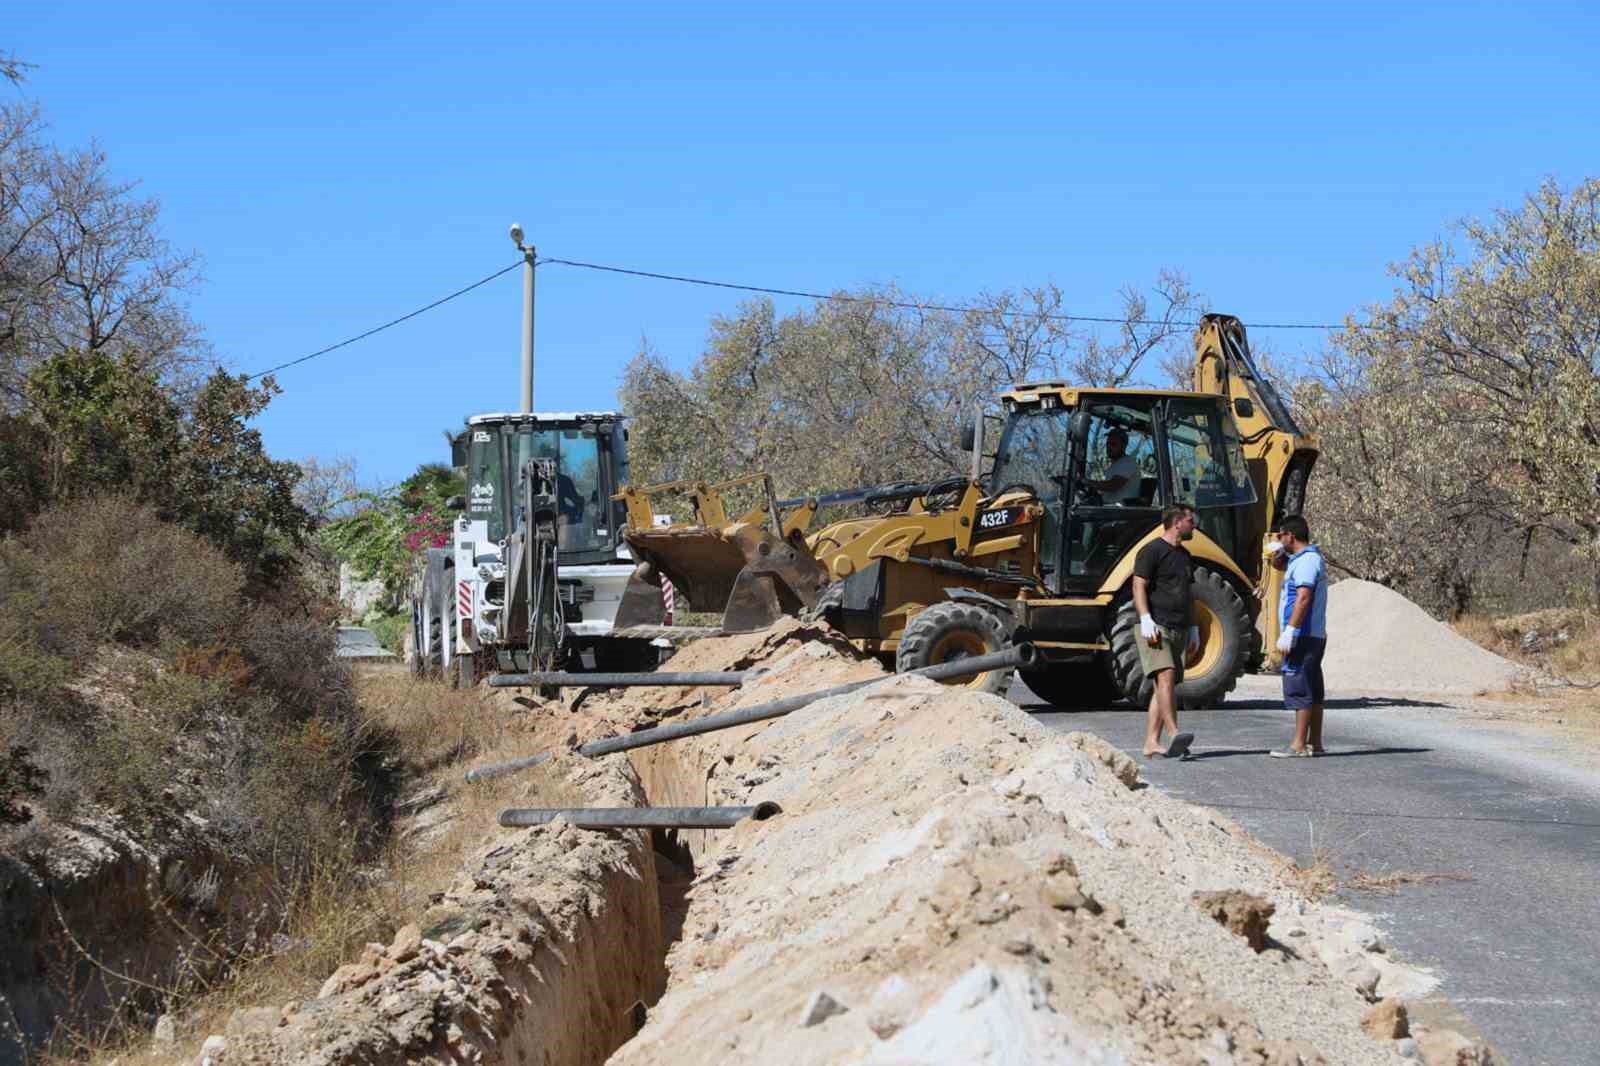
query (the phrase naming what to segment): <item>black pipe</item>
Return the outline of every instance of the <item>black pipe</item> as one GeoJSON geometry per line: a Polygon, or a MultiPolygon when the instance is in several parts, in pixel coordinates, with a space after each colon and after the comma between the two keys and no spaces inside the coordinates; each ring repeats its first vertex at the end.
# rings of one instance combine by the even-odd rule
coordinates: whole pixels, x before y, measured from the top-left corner
{"type": "Polygon", "coordinates": [[[764,821],[782,812],[776,802],[766,801],[752,806],[597,808],[511,808],[500,811],[498,822],[503,827],[527,827],[547,824],[559,816],[576,827],[585,829],[652,828],[706,829],[731,828],[746,819],[764,821]]]}
{"type": "Polygon", "coordinates": [[[488,682],[491,687],[551,686],[558,687],[632,687],[649,686],[672,687],[713,686],[737,686],[758,675],[759,671],[642,672],[573,672],[552,671],[517,674],[496,674],[488,682]]]}
{"type": "MultiPolygon", "coordinates": [[[[847,694],[890,678],[872,678],[787,697],[735,711],[656,727],[629,734],[592,741],[579,746],[575,751],[590,758],[739,726],[783,716],[825,698],[847,694]]],[[[1020,643],[1003,650],[980,656],[968,657],[905,672],[937,681],[951,680],[999,669],[1028,668],[1038,660],[1037,653],[1030,643],[1020,643]]],[[[543,763],[550,758],[549,752],[475,768],[465,775],[468,782],[502,775],[543,763]]]]}

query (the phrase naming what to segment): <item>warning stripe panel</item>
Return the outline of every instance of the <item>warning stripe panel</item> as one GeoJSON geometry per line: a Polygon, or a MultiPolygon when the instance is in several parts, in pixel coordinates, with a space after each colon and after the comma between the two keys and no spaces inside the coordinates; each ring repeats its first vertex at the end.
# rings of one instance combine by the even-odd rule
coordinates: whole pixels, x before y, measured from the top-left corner
{"type": "Polygon", "coordinates": [[[459,601],[460,613],[464,616],[470,616],[473,612],[473,600],[471,582],[462,580],[459,584],[459,601]]]}

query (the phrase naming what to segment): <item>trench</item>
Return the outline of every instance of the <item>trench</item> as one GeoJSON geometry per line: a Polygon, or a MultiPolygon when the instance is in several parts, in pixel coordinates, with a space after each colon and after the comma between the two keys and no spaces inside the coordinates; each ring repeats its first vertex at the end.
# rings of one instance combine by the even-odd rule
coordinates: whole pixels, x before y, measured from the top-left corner
{"type": "MultiPolygon", "coordinates": [[[[539,1063],[551,1066],[599,1066],[638,1033],[667,988],[667,955],[681,939],[692,906],[691,889],[713,830],[654,830],[570,831],[590,840],[609,842],[611,859],[582,887],[563,886],[560,891],[583,915],[564,937],[541,937],[525,965],[500,969],[514,1003],[504,1032],[481,1046],[484,1063],[539,1063]]],[[[629,801],[642,806],[704,804],[707,779],[688,754],[648,750],[624,765],[633,786],[629,801]]],[[[616,803],[615,795],[588,801],[597,805],[616,803]]]]}

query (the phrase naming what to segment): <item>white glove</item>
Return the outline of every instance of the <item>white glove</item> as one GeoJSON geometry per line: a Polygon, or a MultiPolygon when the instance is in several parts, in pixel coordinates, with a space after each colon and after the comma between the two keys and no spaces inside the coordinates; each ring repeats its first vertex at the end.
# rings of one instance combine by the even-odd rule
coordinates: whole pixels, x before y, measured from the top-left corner
{"type": "Polygon", "coordinates": [[[1279,651],[1285,654],[1290,652],[1300,633],[1298,627],[1288,626],[1282,630],[1276,646],[1279,651]]]}
{"type": "Polygon", "coordinates": [[[1140,635],[1147,643],[1155,638],[1157,631],[1157,626],[1150,614],[1146,613],[1140,615],[1140,635]]]}
{"type": "Polygon", "coordinates": [[[1277,541],[1272,541],[1267,546],[1268,556],[1275,557],[1285,550],[1283,544],[1277,541]]]}
{"type": "Polygon", "coordinates": [[[1200,631],[1198,626],[1191,626],[1189,630],[1188,645],[1187,643],[1186,653],[1191,655],[1197,651],[1200,645],[1200,631]]]}

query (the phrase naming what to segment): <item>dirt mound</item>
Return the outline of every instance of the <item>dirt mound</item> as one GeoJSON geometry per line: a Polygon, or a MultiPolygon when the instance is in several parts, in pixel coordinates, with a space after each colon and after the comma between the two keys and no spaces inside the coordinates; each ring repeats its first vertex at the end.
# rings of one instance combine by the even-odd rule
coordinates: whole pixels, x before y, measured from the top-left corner
{"type": "MultiPolygon", "coordinates": [[[[661,835],[584,833],[562,823],[514,833],[490,829],[475,861],[392,946],[376,945],[329,982],[323,999],[248,1016],[216,1041],[218,1066],[252,1063],[548,1062],[625,1064],[890,1062],[1313,1064],[1400,1064],[1394,1045],[1362,1031],[1370,997],[1427,984],[1376,951],[1377,936],[1351,936],[1351,915],[1304,900],[1284,878],[1283,866],[1224,818],[1138,785],[1133,762],[1093,736],[1055,736],[1004,699],[897,676],[784,717],[591,761],[563,753],[549,766],[594,801],[673,805],[781,803],[781,816],[724,830],[661,835]],[[1259,952],[1194,903],[1208,892],[1251,899],[1259,952]],[[660,915],[641,911],[664,867],[660,915]]],[[[506,694],[506,710],[527,716],[538,747],[552,748],[883,674],[823,631],[787,622],[763,633],[701,642],[683,650],[667,669],[763,668],[763,675],[735,689],[588,691],[525,710],[506,694]]]]}
{"type": "Polygon", "coordinates": [[[1333,584],[1329,590],[1327,625],[1330,635],[1324,673],[1330,690],[1398,690],[1466,694],[1505,689],[1517,678],[1522,668],[1464,638],[1392,589],[1367,581],[1352,579],[1333,584]]]}

